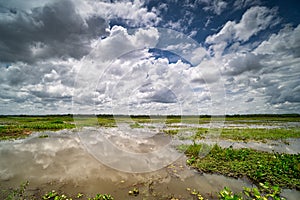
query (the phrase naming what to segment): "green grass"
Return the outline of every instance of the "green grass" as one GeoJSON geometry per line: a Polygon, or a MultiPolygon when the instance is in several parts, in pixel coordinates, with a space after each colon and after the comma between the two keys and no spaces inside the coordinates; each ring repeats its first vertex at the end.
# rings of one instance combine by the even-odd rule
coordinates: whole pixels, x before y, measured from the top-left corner
{"type": "Polygon", "coordinates": [[[171,135],[175,135],[179,133],[179,129],[165,129],[162,131],[166,134],[171,135]]]}
{"type": "Polygon", "coordinates": [[[143,128],[145,127],[139,124],[140,123],[135,122],[134,124],[130,124],[130,128],[143,128]]]}
{"type": "Polygon", "coordinates": [[[184,148],[180,147],[182,149],[186,149],[185,153],[189,158],[186,162],[200,171],[208,173],[217,173],[233,177],[247,177],[256,184],[267,182],[273,185],[277,185],[284,188],[295,188],[300,191],[300,154],[294,155],[262,152],[250,149],[236,149],[228,148],[224,149],[216,145],[211,147],[209,153],[204,155],[206,157],[201,157],[204,148],[205,153],[209,149],[208,145],[194,144],[184,148]]]}
{"type": "Polygon", "coordinates": [[[74,116],[74,121],[77,127],[97,126],[106,127],[115,127],[116,125],[116,124],[115,120],[113,116],[94,116],[90,115],[84,116],[78,115],[80,116],[74,116]]]}
{"type": "Polygon", "coordinates": [[[221,135],[221,137],[225,139],[244,140],[260,140],[269,139],[273,140],[291,138],[299,138],[300,136],[300,128],[293,128],[287,129],[283,128],[269,129],[246,128],[248,129],[223,129],[221,135]]]}
{"type": "MultiPolygon", "coordinates": [[[[255,140],[262,141],[267,139],[274,140],[292,138],[299,138],[300,136],[300,128],[287,128],[289,129],[283,128],[265,129],[261,128],[223,128],[225,129],[220,129],[221,134],[218,137],[222,139],[228,139],[242,141],[255,140]]],[[[210,136],[209,129],[205,128],[196,128],[196,134],[190,139],[202,139],[210,136]]]]}
{"type": "Polygon", "coordinates": [[[226,121],[231,122],[245,123],[249,123],[253,124],[254,123],[258,124],[262,124],[278,122],[300,122],[300,115],[298,114],[285,114],[281,115],[271,114],[259,114],[255,115],[236,115],[226,116],[226,121]]]}
{"type": "Polygon", "coordinates": [[[70,129],[78,127],[89,126],[93,126],[112,127],[116,126],[114,116],[75,116],[74,119],[72,115],[50,115],[48,116],[0,116],[0,140],[20,139],[28,136],[31,132],[36,131],[41,131],[50,130],[54,131],[64,129],[70,129]]]}
{"type": "MultiPolygon", "coordinates": [[[[99,116],[91,115],[80,115],[76,116],[68,115],[51,115],[47,116],[0,116],[0,140],[20,138],[24,138],[33,131],[69,129],[77,127],[91,126],[112,127],[117,127],[117,122],[126,123],[131,123],[131,128],[142,128],[141,123],[165,123],[169,126],[173,127],[172,124],[181,122],[194,124],[209,123],[211,119],[211,116],[137,116],[129,116],[97,115],[99,116]]],[[[275,139],[296,138],[300,137],[300,128],[294,128],[286,129],[282,128],[270,129],[250,129],[224,128],[220,137],[221,139],[244,140],[256,140],[275,139]]],[[[226,116],[226,121],[232,123],[249,123],[256,124],[254,123],[270,124],[280,122],[300,122],[300,115],[250,115],[248,116],[226,116]]],[[[195,135],[186,139],[200,139],[206,137],[209,132],[208,129],[202,128],[194,129],[197,133],[195,135]]],[[[164,130],[165,133],[172,135],[182,131],[172,130],[173,131],[164,130]]],[[[223,119],[216,116],[215,115],[214,120],[223,119]]]]}
{"type": "Polygon", "coordinates": [[[1,116],[0,119],[0,139],[3,140],[22,138],[26,137],[28,135],[33,131],[57,130],[75,128],[75,125],[71,123],[73,120],[72,116],[21,116],[23,117],[17,116],[7,116],[5,117],[1,116]]]}

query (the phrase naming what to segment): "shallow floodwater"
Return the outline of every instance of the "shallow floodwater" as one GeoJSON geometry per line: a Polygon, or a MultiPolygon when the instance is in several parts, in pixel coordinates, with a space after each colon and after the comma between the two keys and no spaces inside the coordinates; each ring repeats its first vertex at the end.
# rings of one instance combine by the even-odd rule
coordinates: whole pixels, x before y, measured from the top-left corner
{"type": "MultiPolygon", "coordinates": [[[[166,199],[171,196],[181,199],[193,199],[187,190],[187,188],[195,189],[207,198],[212,199],[217,198],[217,192],[221,190],[224,186],[228,186],[234,191],[241,191],[243,186],[251,186],[250,181],[230,178],[218,175],[201,174],[186,166],[184,155],[176,155],[176,161],[166,166],[164,161],[160,169],[143,173],[130,173],[118,170],[103,164],[98,156],[97,151],[107,151],[101,147],[95,148],[97,144],[101,146],[102,137],[99,138],[99,130],[104,132],[111,142],[126,151],[139,151],[142,153],[153,151],[159,151],[160,147],[169,144],[170,138],[159,133],[151,133],[151,137],[147,139],[146,135],[135,137],[133,142],[126,138],[126,134],[121,137],[117,137],[118,131],[113,128],[95,130],[91,128],[87,128],[79,130],[64,130],[56,132],[50,132],[36,133],[23,140],[5,141],[0,141],[0,185],[1,189],[14,188],[18,187],[21,183],[27,180],[30,182],[28,191],[34,194],[40,195],[52,190],[63,191],[68,194],[75,195],[79,192],[92,196],[98,193],[109,193],[117,199],[166,199]],[[139,189],[140,193],[137,197],[129,196],[127,192],[135,187],[139,189]],[[49,138],[38,138],[42,134],[48,134],[49,138]],[[92,142],[93,148],[87,148],[87,142],[92,142]],[[96,153],[90,152],[90,150],[96,151],[96,153]]],[[[110,157],[111,162],[105,164],[117,163],[119,164],[126,163],[130,164],[123,169],[136,169],[136,162],[126,162],[124,161],[114,162],[120,158],[116,157],[110,157]]],[[[288,199],[300,199],[299,192],[294,190],[284,190],[283,194],[288,196],[288,199]]],[[[159,155],[161,159],[165,159],[164,155],[159,155]]],[[[146,163],[143,159],[141,163],[146,163]]]]}
{"type": "MultiPolygon", "coordinates": [[[[223,148],[227,148],[231,147],[235,149],[248,148],[249,148],[261,151],[269,152],[273,152],[291,154],[296,154],[300,153],[300,138],[287,138],[289,139],[281,140],[266,140],[263,142],[249,141],[247,142],[230,140],[220,139],[207,139],[195,140],[196,143],[201,143],[211,145],[217,144],[223,148]]],[[[177,144],[193,144],[193,141],[189,140],[183,140],[185,141],[181,141],[177,144]]]]}

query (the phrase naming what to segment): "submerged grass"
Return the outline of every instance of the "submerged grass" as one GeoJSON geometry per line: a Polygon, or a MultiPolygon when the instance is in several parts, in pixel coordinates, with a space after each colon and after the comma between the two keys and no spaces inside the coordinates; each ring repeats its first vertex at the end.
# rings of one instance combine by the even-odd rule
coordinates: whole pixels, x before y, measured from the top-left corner
{"type": "MultiPolygon", "coordinates": [[[[209,145],[198,144],[187,146],[185,152],[188,157],[187,163],[202,172],[211,173],[217,173],[233,177],[247,177],[256,184],[268,182],[272,185],[277,185],[284,188],[288,188],[300,190],[300,154],[295,155],[274,153],[270,153],[262,152],[250,149],[238,149],[226,148],[224,149],[216,145],[212,147],[206,147],[209,145]],[[209,152],[206,150],[210,148],[209,152]]],[[[185,149],[182,146],[181,149],[185,149]]]]}

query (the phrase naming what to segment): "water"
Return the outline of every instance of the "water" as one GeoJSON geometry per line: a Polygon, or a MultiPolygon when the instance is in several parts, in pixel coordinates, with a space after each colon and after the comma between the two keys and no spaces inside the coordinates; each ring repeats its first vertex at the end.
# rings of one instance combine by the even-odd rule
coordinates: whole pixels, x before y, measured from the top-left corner
{"type": "MultiPolygon", "coordinates": [[[[291,138],[287,139],[283,140],[285,141],[279,140],[266,140],[262,143],[263,142],[250,141],[246,142],[229,140],[219,139],[204,139],[194,141],[197,143],[202,143],[206,144],[211,145],[217,144],[223,148],[227,148],[231,147],[235,149],[248,148],[272,153],[273,152],[291,154],[296,154],[300,153],[300,138],[291,138]]],[[[186,142],[180,141],[180,144],[184,143],[187,144],[193,144],[193,141],[188,140],[184,141],[186,142]]]]}
{"type": "MultiPolygon", "coordinates": [[[[243,186],[251,186],[250,182],[245,180],[230,178],[219,175],[201,174],[197,172],[185,165],[186,158],[182,155],[174,153],[176,161],[169,165],[164,162],[156,161],[161,165],[155,165],[157,170],[144,173],[130,173],[113,168],[103,164],[99,158],[97,152],[104,149],[98,146],[103,139],[95,129],[87,128],[79,131],[73,130],[64,130],[56,132],[50,132],[36,133],[23,140],[5,141],[0,141],[0,185],[1,189],[14,188],[18,187],[20,183],[27,180],[30,182],[29,191],[33,194],[41,195],[48,191],[55,190],[74,195],[80,192],[92,196],[98,193],[108,193],[112,195],[117,199],[131,198],[138,199],[166,199],[172,196],[181,199],[193,199],[186,188],[196,189],[203,195],[210,199],[217,199],[217,194],[224,186],[228,186],[235,192],[241,191],[243,186]],[[127,192],[135,187],[139,188],[140,194],[136,197],[130,197],[127,192]],[[86,142],[92,143],[100,148],[87,148],[86,142]],[[42,134],[48,134],[49,138],[38,138],[42,134]],[[90,150],[96,151],[96,154],[91,154],[90,150]]],[[[118,131],[114,128],[107,129],[100,129],[105,137],[103,137],[109,139],[111,145],[116,145],[131,154],[141,153],[144,154],[152,151],[159,152],[162,146],[172,147],[169,136],[164,136],[155,131],[151,133],[151,137],[147,138],[146,135],[136,135],[134,142],[126,138],[126,133],[118,138],[118,131]]],[[[130,163],[126,169],[136,169],[136,162],[126,162],[118,157],[112,156],[110,164],[119,161],[119,164],[126,163],[130,163]]],[[[284,190],[283,194],[289,197],[289,199],[299,199],[299,192],[294,190],[284,190]]],[[[162,155],[158,154],[160,159],[170,161],[165,158],[169,155],[162,155]]],[[[172,153],[171,150],[166,153],[172,153]]]]}

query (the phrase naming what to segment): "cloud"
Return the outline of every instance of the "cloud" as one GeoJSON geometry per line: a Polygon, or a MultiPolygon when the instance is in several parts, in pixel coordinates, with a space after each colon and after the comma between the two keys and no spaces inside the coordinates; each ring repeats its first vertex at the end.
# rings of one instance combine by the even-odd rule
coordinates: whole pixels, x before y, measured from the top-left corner
{"type": "Polygon", "coordinates": [[[159,11],[154,8],[152,10],[148,11],[144,4],[144,2],[139,0],[131,1],[117,1],[113,2],[99,1],[86,0],[85,9],[88,11],[83,11],[90,15],[99,15],[106,19],[110,21],[118,19],[117,20],[126,24],[131,27],[152,26],[158,25],[161,19],[158,15],[159,11]]]}
{"type": "Polygon", "coordinates": [[[271,27],[278,23],[278,18],[276,18],[277,13],[277,9],[269,9],[265,7],[261,7],[257,6],[258,7],[252,7],[246,11],[239,23],[236,26],[236,33],[235,35],[238,40],[245,41],[249,40],[249,38],[261,31],[267,29],[265,28],[271,27]]]}
{"type": "MultiPolygon", "coordinates": [[[[134,32],[129,33],[124,27],[118,26],[113,26],[110,31],[110,35],[106,38],[98,41],[90,55],[86,57],[82,64],[82,69],[79,73],[82,79],[76,80],[77,84],[75,91],[75,95],[74,102],[78,112],[83,110],[93,112],[93,104],[97,112],[108,113],[120,113],[127,114],[128,110],[134,110],[134,112],[141,114],[148,112],[152,112],[158,114],[169,113],[178,114],[181,108],[188,112],[198,113],[198,109],[194,107],[202,101],[204,107],[204,102],[209,103],[210,95],[205,86],[205,82],[192,81],[192,74],[196,75],[200,66],[191,67],[189,63],[179,60],[175,61],[166,57],[161,58],[157,56],[158,51],[149,51],[148,48],[153,48],[157,45],[161,45],[162,49],[169,47],[168,42],[164,40],[166,37],[166,29],[160,29],[151,28],[143,29],[138,29],[134,32]]],[[[198,48],[192,44],[181,46],[180,42],[185,40],[178,34],[171,34],[171,37],[168,37],[169,41],[175,41],[180,44],[179,46],[174,45],[169,49],[173,51],[184,52],[193,56],[195,60],[201,59],[206,56],[205,48],[198,46],[198,48]]],[[[211,74],[204,73],[210,84],[216,81],[215,74],[211,74]]]]}
{"type": "Polygon", "coordinates": [[[276,55],[276,59],[280,59],[291,58],[289,57],[295,58],[300,57],[300,25],[299,25],[295,28],[292,27],[288,25],[282,29],[278,34],[272,34],[270,38],[268,40],[264,41],[256,48],[254,52],[258,54],[269,55],[277,54],[276,55]]]}
{"type": "Polygon", "coordinates": [[[90,59],[101,62],[113,59],[131,51],[138,49],[154,46],[158,43],[159,33],[157,29],[152,27],[145,29],[142,28],[138,29],[133,29],[134,33],[130,34],[127,29],[121,26],[113,26],[109,31],[109,36],[103,40],[99,40],[95,41],[93,50],[90,55],[90,59]]]}
{"type": "Polygon", "coordinates": [[[218,48],[215,46],[221,46],[222,43],[211,45],[216,53],[223,52],[212,58],[221,67],[222,75],[227,79],[226,86],[227,105],[229,110],[239,110],[248,113],[268,113],[273,112],[278,113],[297,112],[299,109],[300,96],[298,95],[300,82],[298,77],[299,75],[300,60],[299,47],[299,26],[293,27],[287,25],[276,33],[272,34],[269,38],[254,45],[255,48],[249,48],[248,44],[238,43],[235,48],[228,48],[224,54],[224,46],[218,48]]]}
{"type": "MultiPolygon", "coordinates": [[[[139,59],[148,59],[149,55],[147,48],[154,46],[157,44],[160,35],[156,28],[142,28],[134,30],[130,34],[126,28],[119,26],[113,26],[110,31],[110,35],[102,40],[98,40],[94,45],[94,50],[80,62],[78,74],[75,81],[74,102],[79,109],[86,106],[92,106],[96,101],[96,104],[101,103],[105,111],[112,112],[106,109],[110,107],[113,99],[123,99],[127,96],[126,92],[132,92],[127,87],[132,87],[132,84],[138,84],[140,79],[144,80],[147,74],[144,65],[136,65],[139,59]],[[116,88],[117,84],[120,89],[120,93],[116,92],[116,88]]],[[[122,104],[123,100],[118,102],[122,104]]],[[[89,107],[90,110],[93,107],[89,107]]]]}
{"type": "Polygon", "coordinates": [[[234,4],[233,5],[235,9],[239,9],[246,8],[250,6],[256,5],[260,5],[261,3],[261,1],[259,0],[235,0],[234,4]]]}
{"type": "Polygon", "coordinates": [[[265,94],[267,98],[266,102],[271,106],[276,109],[285,110],[289,110],[290,112],[294,112],[296,107],[299,111],[299,107],[296,106],[300,103],[299,89],[298,85],[300,84],[299,77],[298,79],[299,73],[300,61],[299,46],[297,42],[299,39],[299,26],[293,28],[289,26],[286,26],[276,34],[272,34],[270,38],[260,44],[253,52],[258,55],[261,55],[263,59],[259,60],[264,66],[260,73],[261,81],[255,83],[252,87],[257,89],[265,94]]]}
{"type": "Polygon", "coordinates": [[[248,9],[243,15],[241,19],[238,23],[234,21],[228,21],[219,32],[213,35],[207,37],[205,42],[210,44],[214,44],[219,43],[224,41],[228,43],[234,41],[240,41],[245,42],[249,40],[252,36],[256,35],[261,31],[278,23],[278,18],[276,17],[277,13],[276,9],[271,9],[264,7],[259,6],[255,6],[248,9]]]}
{"type": "Polygon", "coordinates": [[[163,103],[176,103],[176,96],[170,89],[166,88],[161,88],[163,89],[160,89],[154,93],[150,100],[154,102],[163,103]]]}
{"type": "Polygon", "coordinates": [[[1,92],[0,99],[4,106],[3,113],[34,113],[51,113],[55,110],[61,110],[61,112],[70,113],[73,82],[73,78],[76,74],[74,73],[73,66],[75,62],[71,60],[65,61],[57,60],[53,60],[50,62],[38,62],[35,64],[15,63],[5,68],[3,67],[0,68],[0,79],[1,83],[0,88],[1,92]]]}
{"type": "Polygon", "coordinates": [[[165,114],[177,114],[183,111],[187,114],[209,113],[221,114],[225,109],[221,105],[227,103],[229,112],[244,113],[297,112],[299,108],[300,26],[285,25],[277,33],[272,30],[280,22],[277,10],[261,6],[259,1],[251,2],[247,0],[231,2],[219,1],[168,1],[155,9],[149,1],[95,1],[91,0],[77,1],[72,0],[54,1],[46,0],[37,2],[32,0],[27,1],[14,0],[0,2],[0,92],[0,106],[1,114],[48,113],[71,113],[73,94],[74,112],[85,113],[126,113],[143,114],[150,112],[165,114]],[[211,21],[209,27],[217,26],[212,17],[224,19],[222,14],[232,3],[236,9],[246,10],[240,18],[224,22],[222,28],[213,34],[204,28],[201,33],[197,17],[210,13],[211,21]],[[164,28],[150,27],[155,25],[171,26],[179,31],[190,32],[195,38],[206,37],[202,44],[179,32],[164,28]],[[176,9],[183,4],[182,11],[173,13],[172,9],[176,9]],[[173,15],[163,16],[171,11],[173,15]]]}
{"type": "Polygon", "coordinates": [[[254,72],[263,68],[263,65],[260,63],[261,57],[252,53],[243,53],[241,54],[237,54],[227,63],[223,69],[223,73],[226,74],[235,76],[240,74],[244,72],[248,72],[250,71],[254,72]]]}
{"type": "Polygon", "coordinates": [[[300,39],[299,35],[300,31],[300,25],[294,28],[289,26],[287,26],[282,29],[276,34],[272,34],[268,40],[262,42],[253,52],[264,57],[260,62],[265,66],[263,71],[261,72],[265,80],[263,84],[255,86],[262,88],[266,88],[264,91],[269,98],[268,101],[271,105],[275,105],[279,108],[284,109],[282,108],[289,109],[289,106],[294,109],[294,105],[300,102],[299,90],[299,86],[300,82],[298,76],[299,76],[300,58],[300,52],[299,43],[300,39]]]}
{"type": "Polygon", "coordinates": [[[227,6],[228,3],[224,2],[226,1],[218,0],[198,0],[197,3],[206,5],[202,8],[202,9],[206,11],[210,11],[218,15],[219,15],[224,11],[227,6]]]}
{"type": "Polygon", "coordinates": [[[44,6],[32,8],[30,11],[18,10],[14,12],[8,7],[1,13],[0,24],[0,36],[1,40],[0,51],[3,52],[0,56],[1,61],[6,62],[11,62],[22,61],[31,63],[37,60],[46,59],[56,57],[72,57],[78,59],[89,52],[90,48],[89,41],[92,39],[106,34],[107,24],[103,18],[91,18],[85,19],[80,16],[76,11],[75,5],[70,0],[65,0],[61,1],[55,1],[50,4],[45,4],[44,6]]]}
{"type": "Polygon", "coordinates": [[[12,62],[21,61],[29,63],[54,57],[61,58],[66,58],[70,57],[80,59],[91,51],[91,42],[98,38],[108,36],[107,30],[110,20],[121,19],[130,26],[152,26],[158,23],[159,19],[154,10],[148,12],[141,1],[129,2],[123,2],[110,3],[98,1],[92,1],[88,0],[81,2],[70,0],[63,0],[61,1],[45,1],[38,3],[34,6],[33,1],[24,2],[17,6],[17,1],[0,2],[2,9],[0,13],[0,49],[1,53],[0,58],[1,62],[12,62]]]}
{"type": "Polygon", "coordinates": [[[251,98],[249,98],[245,101],[247,102],[251,102],[255,99],[253,97],[251,98]]]}

